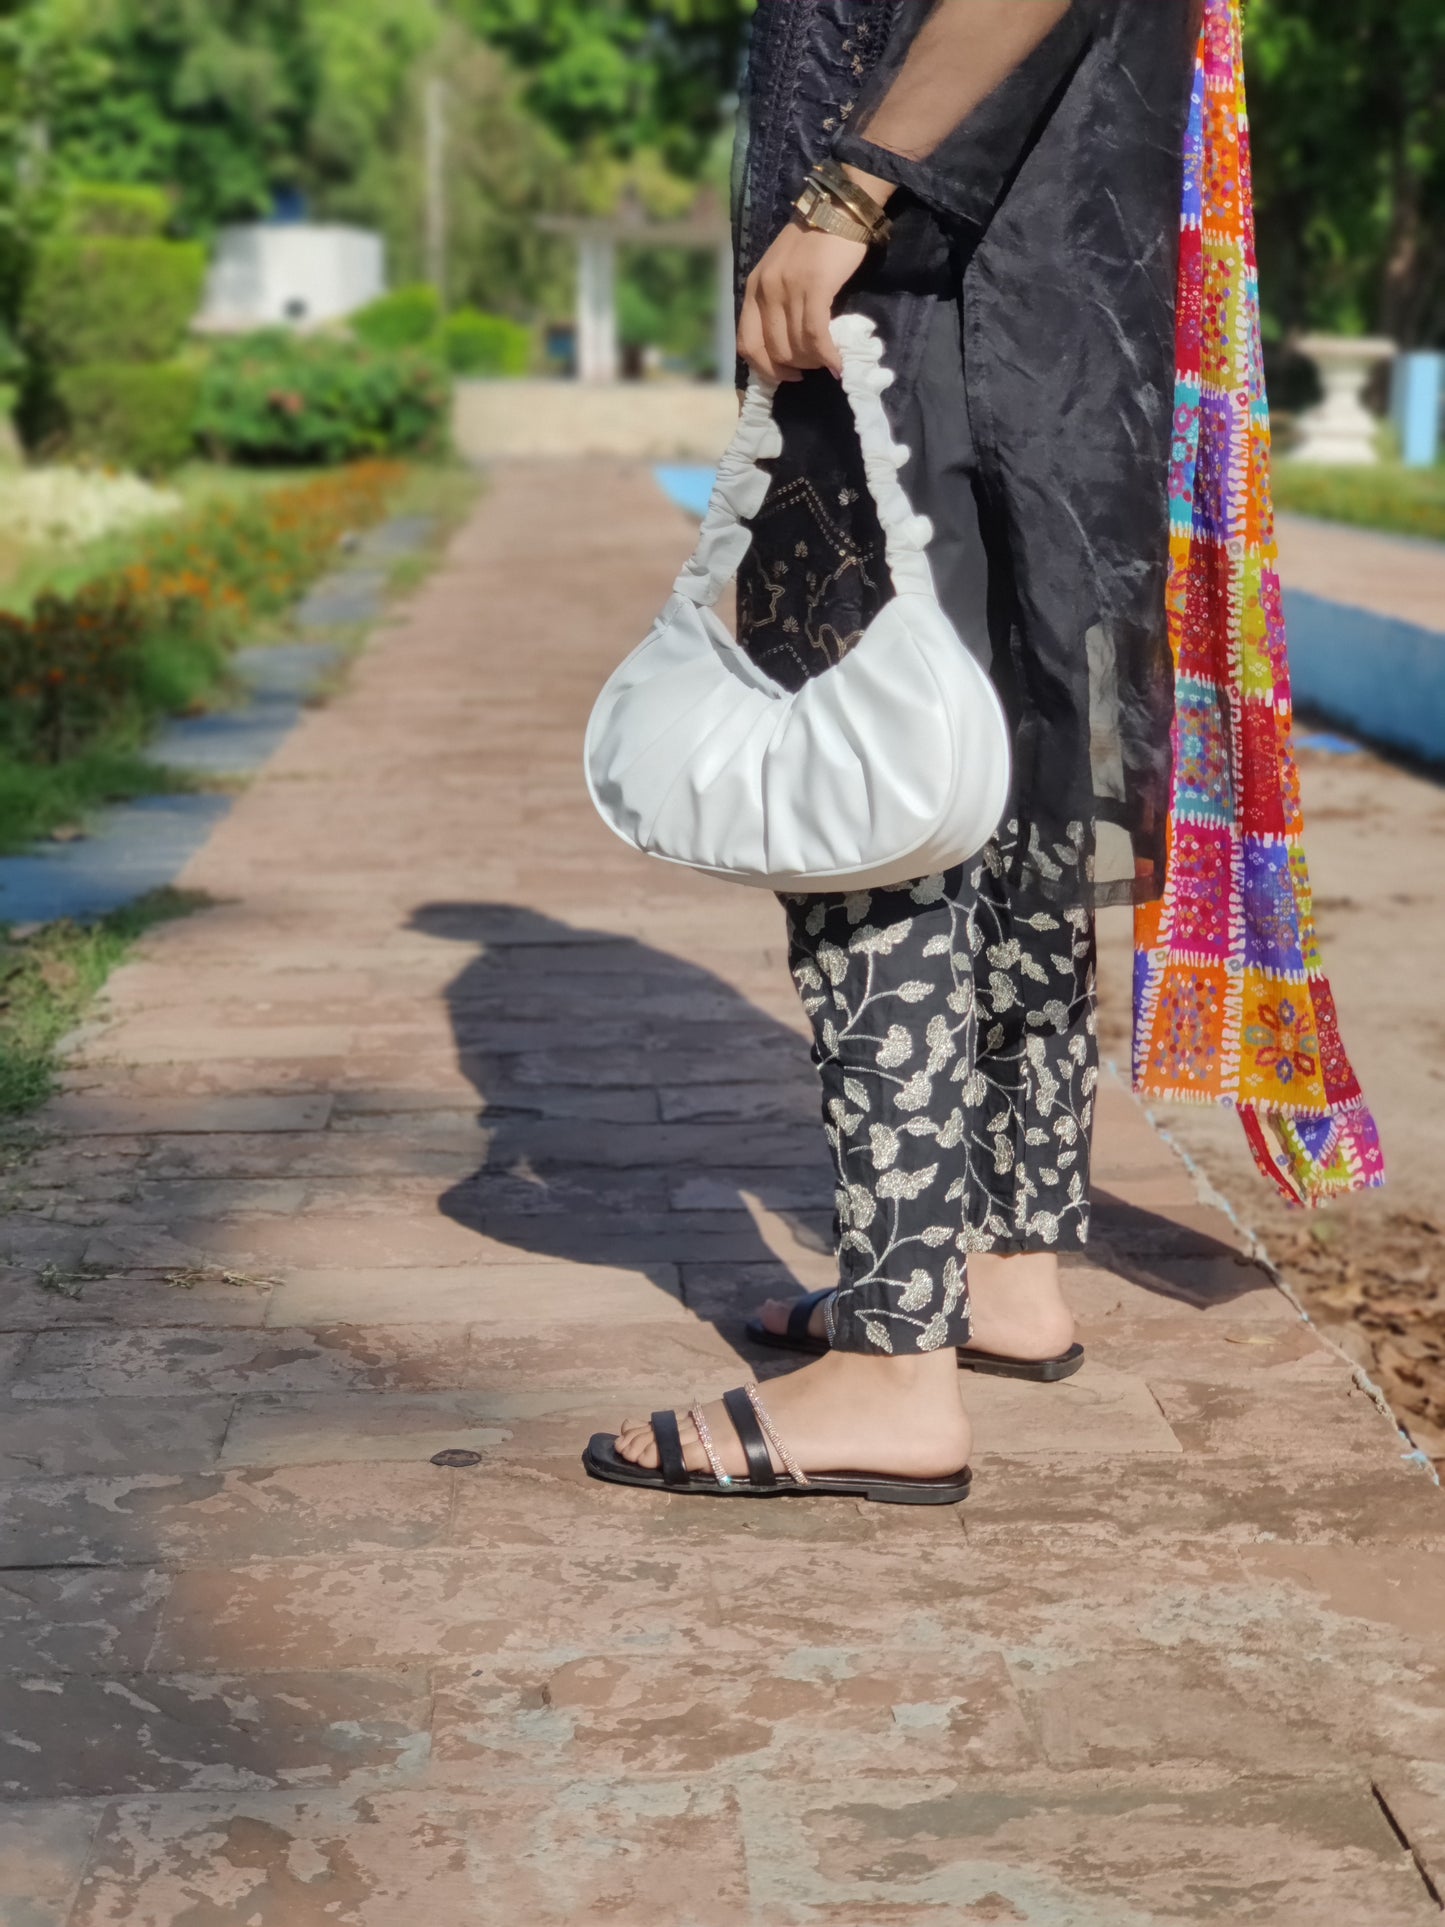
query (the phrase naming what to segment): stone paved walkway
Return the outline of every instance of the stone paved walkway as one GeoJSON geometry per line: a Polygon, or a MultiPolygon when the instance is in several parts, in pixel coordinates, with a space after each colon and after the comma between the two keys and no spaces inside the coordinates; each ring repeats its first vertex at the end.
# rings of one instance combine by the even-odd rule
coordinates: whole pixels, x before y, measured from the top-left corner
{"type": "Polygon", "coordinates": [[[363,659],[347,696],[307,718],[183,878],[216,906],[157,933],[114,983],[4,1218],[0,1418],[0,1922],[6,1927],[478,1927],[900,1927],[914,1923],[1106,1927],[1201,1921],[1300,1927],[1427,1927],[1445,1874],[1445,1506],[1365,1393],[1253,1264],[1117,1085],[1102,1100],[1098,1242],[1067,1274],[1091,1363],[1065,1386],[969,1385],[980,1431],[975,1498],[958,1510],[700,1503],[589,1486],[577,1453],[598,1423],[742,1377],[741,1314],[789,1273],[822,1280],[829,1200],[806,1054],[772,903],[637,861],[591,820],[577,765],[580,722],[603,671],[647,627],[687,533],[642,469],[582,465],[503,471],[441,572],[363,659]],[[432,1464],[449,1447],[479,1455],[467,1469],[432,1464]]]}

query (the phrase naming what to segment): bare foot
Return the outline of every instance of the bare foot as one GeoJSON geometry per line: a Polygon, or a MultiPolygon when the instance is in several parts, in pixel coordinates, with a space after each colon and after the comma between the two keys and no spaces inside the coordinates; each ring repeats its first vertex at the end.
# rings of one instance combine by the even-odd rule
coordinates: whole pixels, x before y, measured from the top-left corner
{"type": "MultiPolygon", "coordinates": [[[[1068,1351],[1075,1338],[1075,1323],[1060,1289],[1058,1260],[1051,1252],[1004,1257],[976,1253],[967,1260],[972,1322],[968,1348],[1023,1360],[1055,1359],[1068,1351]]],[[[768,1299],[757,1314],[768,1331],[785,1334],[793,1300],[768,1299]]],[[[810,1318],[808,1331],[815,1337],[824,1337],[826,1301],[819,1301],[810,1318]]]]}
{"type": "MultiPolygon", "coordinates": [[[[791,1375],[769,1381],[759,1394],[774,1428],[804,1472],[864,1471],[882,1475],[927,1478],[948,1476],[966,1467],[972,1432],[961,1403],[954,1352],[946,1349],[918,1356],[890,1357],[833,1352],[791,1375]]],[[[721,1401],[704,1405],[704,1419],[726,1473],[746,1477],[746,1457],[721,1401]]],[[[628,1418],[615,1442],[619,1455],[650,1470],[660,1463],[650,1421],[628,1418]]],[[[685,1409],[677,1414],[688,1470],[708,1472],[710,1462],[685,1409]]],[[[773,1451],[774,1470],[784,1470],[779,1456],[773,1451]]]]}

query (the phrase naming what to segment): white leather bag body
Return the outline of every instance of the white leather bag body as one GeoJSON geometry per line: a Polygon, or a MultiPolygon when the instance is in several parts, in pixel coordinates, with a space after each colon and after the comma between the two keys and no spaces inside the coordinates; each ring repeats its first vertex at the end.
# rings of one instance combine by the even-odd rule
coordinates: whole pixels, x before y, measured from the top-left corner
{"type": "Polygon", "coordinates": [[[894,594],[843,659],[791,693],[773,682],[731,638],[713,607],[748,549],[752,537],[740,521],[760,510],[771,478],[757,463],[782,451],[770,384],[751,381],[734,439],[722,461],[696,549],[647,639],[613,672],[596,701],[585,736],[585,767],[591,798],[605,822],[624,840],[650,855],[748,885],[801,894],[892,885],[946,869],[975,854],[994,832],[1005,807],[1010,779],[1010,736],[996,690],[939,605],[926,553],[933,525],[913,512],[897,475],[910,453],[893,438],[880,397],[892,381],[871,321],[849,314],[831,324],[882,530],[894,594]]]}

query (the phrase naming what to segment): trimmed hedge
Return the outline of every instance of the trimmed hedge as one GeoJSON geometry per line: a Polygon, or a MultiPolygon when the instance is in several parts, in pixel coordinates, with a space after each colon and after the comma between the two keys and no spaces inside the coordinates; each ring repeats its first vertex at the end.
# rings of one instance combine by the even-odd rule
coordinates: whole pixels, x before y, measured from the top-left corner
{"type": "Polygon", "coordinates": [[[519,377],[528,374],[533,358],[533,339],[530,329],[510,319],[465,307],[450,314],[442,326],[439,339],[444,356],[454,373],[465,376],[519,377]]]}
{"type": "Polygon", "coordinates": [[[59,369],[111,362],[162,362],[174,356],[198,307],[206,269],[206,250],[201,244],[144,239],[61,237],[50,239],[39,251],[24,307],[24,329],[29,347],[45,362],[59,369]]]}
{"type": "Polygon", "coordinates": [[[194,423],[201,393],[201,376],[193,366],[177,362],[149,363],[99,363],[62,371],[57,378],[57,392],[69,423],[68,441],[75,451],[114,465],[152,475],[169,471],[187,458],[194,444],[194,423]]]}
{"type": "Polygon", "coordinates": [[[436,359],[416,351],[380,352],[346,338],[322,335],[303,338],[280,330],[268,330],[218,345],[205,372],[196,424],[197,436],[219,457],[243,461],[335,463],[363,456],[437,447],[444,441],[450,406],[450,381],[436,359]]]}
{"type": "Polygon", "coordinates": [[[101,183],[72,183],[66,190],[61,224],[72,234],[89,238],[145,239],[161,237],[169,221],[171,212],[170,196],[161,188],[101,183]]]}
{"type": "Polygon", "coordinates": [[[436,290],[428,284],[415,284],[386,293],[350,316],[348,324],[358,340],[379,351],[423,347],[434,339],[442,320],[441,305],[436,290]]]}

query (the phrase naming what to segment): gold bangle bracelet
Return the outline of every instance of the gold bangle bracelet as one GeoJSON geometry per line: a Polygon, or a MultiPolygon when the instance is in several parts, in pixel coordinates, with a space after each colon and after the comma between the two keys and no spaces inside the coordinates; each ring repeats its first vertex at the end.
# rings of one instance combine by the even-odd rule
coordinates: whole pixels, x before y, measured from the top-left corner
{"type": "Polygon", "coordinates": [[[812,168],[811,175],[835,201],[840,203],[869,228],[887,229],[889,221],[884,209],[865,189],[850,178],[837,161],[825,160],[812,168]]]}

